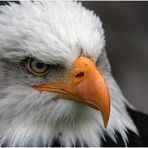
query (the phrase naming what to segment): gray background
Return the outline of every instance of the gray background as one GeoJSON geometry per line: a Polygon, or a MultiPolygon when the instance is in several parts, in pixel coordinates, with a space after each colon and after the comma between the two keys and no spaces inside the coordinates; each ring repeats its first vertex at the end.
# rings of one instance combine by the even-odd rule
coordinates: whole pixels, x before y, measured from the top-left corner
{"type": "Polygon", "coordinates": [[[95,11],[100,17],[103,23],[103,27],[105,31],[106,39],[106,48],[108,55],[112,68],[112,73],[122,90],[124,95],[129,101],[133,105],[138,109],[148,114],[148,2],[107,2],[95,1],[97,2],[90,1],[84,2],[83,0],[82,4],[86,7],[90,9],[95,11]]]}

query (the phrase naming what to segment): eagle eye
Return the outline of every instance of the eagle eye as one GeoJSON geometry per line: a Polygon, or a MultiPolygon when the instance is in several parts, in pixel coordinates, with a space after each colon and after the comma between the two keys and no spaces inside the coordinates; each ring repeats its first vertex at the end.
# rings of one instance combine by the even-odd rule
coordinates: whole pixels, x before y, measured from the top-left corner
{"type": "Polygon", "coordinates": [[[46,75],[49,71],[49,65],[47,64],[45,64],[38,60],[31,58],[27,58],[25,65],[28,71],[32,74],[36,76],[42,76],[46,75]]]}

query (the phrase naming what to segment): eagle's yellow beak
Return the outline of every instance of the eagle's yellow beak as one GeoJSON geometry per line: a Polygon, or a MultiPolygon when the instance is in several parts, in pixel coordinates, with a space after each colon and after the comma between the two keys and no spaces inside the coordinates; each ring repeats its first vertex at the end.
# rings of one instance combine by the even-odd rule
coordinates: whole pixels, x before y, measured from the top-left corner
{"type": "Polygon", "coordinates": [[[57,92],[69,97],[65,97],[65,99],[67,99],[80,102],[86,104],[91,107],[100,111],[101,111],[104,123],[104,126],[107,127],[108,119],[109,121],[110,109],[110,98],[108,89],[104,79],[99,71],[93,62],[89,59],[85,57],[80,57],[78,58],[77,58],[72,67],[70,72],[68,72],[60,82],[59,80],[48,84],[34,86],[34,89],[41,91],[56,92],[57,92]]]}

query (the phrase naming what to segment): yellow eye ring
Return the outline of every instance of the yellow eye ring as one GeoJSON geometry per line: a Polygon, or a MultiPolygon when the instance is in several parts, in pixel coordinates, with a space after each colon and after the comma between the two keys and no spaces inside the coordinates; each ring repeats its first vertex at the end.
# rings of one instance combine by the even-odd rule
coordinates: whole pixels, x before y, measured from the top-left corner
{"type": "Polygon", "coordinates": [[[50,69],[48,64],[45,64],[39,61],[32,58],[28,58],[26,61],[25,65],[28,71],[34,75],[37,76],[42,76],[46,75],[49,71],[49,69],[50,69]]]}

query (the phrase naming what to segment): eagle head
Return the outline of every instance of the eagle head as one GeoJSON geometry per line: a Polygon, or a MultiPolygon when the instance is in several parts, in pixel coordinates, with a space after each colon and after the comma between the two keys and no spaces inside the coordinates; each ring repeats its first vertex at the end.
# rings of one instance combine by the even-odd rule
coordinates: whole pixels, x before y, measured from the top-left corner
{"type": "Polygon", "coordinates": [[[93,11],[89,11],[78,2],[63,2],[40,1],[28,2],[30,1],[17,4],[10,2],[9,5],[1,6],[0,11],[0,67],[1,73],[0,106],[0,138],[2,144],[7,142],[11,146],[37,146],[39,142],[46,146],[50,146],[54,138],[59,138],[61,143],[66,146],[76,145],[77,140],[82,146],[87,145],[96,146],[100,145],[101,140],[107,133],[112,139],[116,140],[114,135],[115,131],[119,131],[125,142],[127,141],[126,129],[129,128],[134,131],[136,131],[135,127],[126,110],[127,103],[112,76],[109,62],[106,55],[104,33],[100,19],[93,11]]]}

